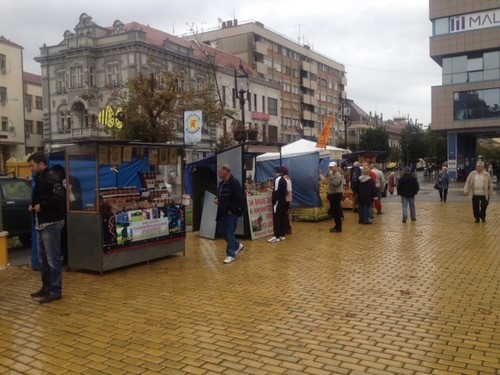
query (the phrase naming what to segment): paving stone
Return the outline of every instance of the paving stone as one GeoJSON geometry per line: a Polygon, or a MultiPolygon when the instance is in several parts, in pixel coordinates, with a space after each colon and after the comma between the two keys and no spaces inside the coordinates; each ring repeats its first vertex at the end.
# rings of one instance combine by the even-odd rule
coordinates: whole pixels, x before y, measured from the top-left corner
{"type": "Polygon", "coordinates": [[[293,232],[285,241],[270,246],[266,240],[243,240],[245,250],[232,265],[223,265],[225,243],[222,239],[210,240],[199,238],[195,232],[187,234],[186,256],[175,256],[111,272],[104,275],[76,271],[64,273],[64,297],[58,301],[43,307],[28,295],[40,285],[39,274],[26,267],[11,267],[0,272],[0,317],[0,373],[148,374],[153,373],[184,374],[355,374],[359,373],[450,374],[500,374],[500,312],[499,308],[500,262],[500,203],[497,198],[489,204],[487,223],[473,223],[470,200],[451,195],[448,202],[442,203],[424,186],[423,197],[417,198],[417,222],[401,223],[401,206],[397,197],[384,198],[384,211],[371,226],[358,225],[356,214],[346,211],[342,234],[330,234],[331,220],[316,223],[294,222],[293,232]]]}

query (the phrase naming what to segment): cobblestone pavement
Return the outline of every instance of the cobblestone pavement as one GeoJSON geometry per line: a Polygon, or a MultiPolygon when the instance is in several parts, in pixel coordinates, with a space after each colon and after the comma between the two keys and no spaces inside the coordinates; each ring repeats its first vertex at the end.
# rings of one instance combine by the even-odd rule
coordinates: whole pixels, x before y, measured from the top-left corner
{"type": "Polygon", "coordinates": [[[85,272],[65,272],[64,277],[64,295],[62,300],[42,306],[28,295],[39,288],[39,274],[28,267],[12,267],[0,272],[0,374],[368,374],[500,374],[500,246],[499,242],[500,202],[494,200],[490,205],[486,224],[474,224],[470,202],[454,195],[447,203],[440,203],[430,191],[426,199],[424,189],[417,201],[417,222],[401,223],[401,205],[394,196],[384,201],[384,214],[376,217],[374,226],[358,225],[355,213],[345,212],[344,232],[330,234],[331,220],[315,223],[293,223],[293,233],[283,242],[270,244],[264,239],[244,242],[245,248],[236,261],[228,266],[222,263],[225,256],[223,240],[199,239],[195,233],[188,233],[186,256],[176,256],[99,275],[85,272]]]}

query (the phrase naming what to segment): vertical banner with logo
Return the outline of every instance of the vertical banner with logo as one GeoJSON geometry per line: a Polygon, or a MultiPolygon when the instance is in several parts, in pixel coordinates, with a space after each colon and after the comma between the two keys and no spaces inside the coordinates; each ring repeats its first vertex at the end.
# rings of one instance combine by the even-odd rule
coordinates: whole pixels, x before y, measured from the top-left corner
{"type": "Polygon", "coordinates": [[[195,110],[191,111],[184,111],[184,138],[185,144],[195,144],[201,142],[202,126],[202,110],[195,110]]]}

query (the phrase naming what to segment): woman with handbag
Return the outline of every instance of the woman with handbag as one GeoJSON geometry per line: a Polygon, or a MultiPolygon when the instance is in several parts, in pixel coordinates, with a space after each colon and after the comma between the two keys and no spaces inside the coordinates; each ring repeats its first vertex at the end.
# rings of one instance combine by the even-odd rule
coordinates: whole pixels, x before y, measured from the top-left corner
{"type": "Polygon", "coordinates": [[[442,202],[446,202],[447,198],[448,191],[449,185],[449,179],[448,170],[446,166],[443,166],[440,173],[439,173],[437,182],[440,199],[442,202]]]}

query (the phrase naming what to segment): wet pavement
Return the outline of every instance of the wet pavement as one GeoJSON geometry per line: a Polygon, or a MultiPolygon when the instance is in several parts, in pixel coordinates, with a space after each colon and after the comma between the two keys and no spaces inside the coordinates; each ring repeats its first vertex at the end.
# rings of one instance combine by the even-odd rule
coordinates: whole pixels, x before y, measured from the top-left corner
{"type": "Polygon", "coordinates": [[[102,274],[72,271],[64,273],[64,297],[59,301],[44,306],[28,295],[40,287],[39,274],[26,265],[0,271],[0,374],[353,374],[500,374],[500,246],[499,242],[500,202],[497,191],[488,209],[487,223],[473,223],[471,204],[461,191],[463,183],[451,185],[449,201],[441,204],[431,183],[421,183],[422,189],[417,199],[417,222],[401,223],[401,207],[398,196],[389,196],[383,200],[384,215],[376,215],[374,226],[357,225],[357,214],[345,212],[343,233],[330,233],[331,220],[314,223],[293,223],[293,232],[284,242],[269,244],[266,240],[244,241],[245,248],[234,263],[224,266],[224,241],[200,239],[195,232],[187,235],[186,256],[179,255],[102,274]]]}

